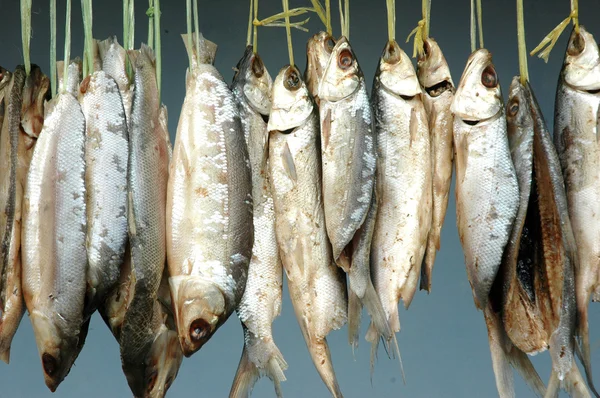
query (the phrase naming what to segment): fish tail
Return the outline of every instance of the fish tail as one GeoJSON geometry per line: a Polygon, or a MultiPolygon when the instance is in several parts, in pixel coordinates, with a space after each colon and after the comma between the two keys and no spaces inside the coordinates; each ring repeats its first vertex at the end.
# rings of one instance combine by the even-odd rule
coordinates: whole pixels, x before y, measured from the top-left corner
{"type": "Polygon", "coordinates": [[[357,295],[352,289],[348,289],[348,333],[349,343],[352,347],[353,353],[354,355],[354,350],[358,347],[359,331],[360,326],[361,322],[362,302],[357,295]]]}
{"type": "Polygon", "coordinates": [[[325,337],[316,337],[310,336],[308,342],[307,340],[309,350],[315,366],[322,379],[334,398],[342,398],[343,396],[338,383],[333,366],[327,341],[325,337]]]}
{"type": "Polygon", "coordinates": [[[6,346],[8,347],[0,347],[0,360],[1,360],[7,364],[11,363],[10,362],[10,346],[6,346]]]}
{"type": "Polygon", "coordinates": [[[365,337],[366,341],[371,342],[370,369],[371,383],[372,385],[372,378],[374,371],[374,365],[377,358],[377,354],[379,343],[381,337],[374,324],[371,322],[365,337]]]}
{"type": "Polygon", "coordinates": [[[513,373],[510,364],[509,359],[504,348],[505,342],[505,335],[499,315],[492,310],[490,305],[485,307],[484,315],[488,332],[488,336],[494,374],[498,393],[501,398],[514,398],[515,396],[513,373]]]}
{"type": "Polygon", "coordinates": [[[564,380],[559,384],[562,384],[562,388],[572,397],[577,398],[591,398],[591,395],[587,388],[579,369],[573,360],[571,369],[565,376],[564,380]]]}
{"type": "Polygon", "coordinates": [[[431,276],[436,254],[436,249],[432,247],[431,242],[427,246],[425,255],[424,259],[424,263],[421,268],[420,290],[424,290],[430,293],[431,291],[431,276]]]}
{"type": "Polygon", "coordinates": [[[547,391],[546,387],[530,360],[525,353],[513,345],[509,341],[510,347],[507,351],[507,355],[511,365],[515,368],[528,385],[538,397],[544,397],[547,391]]]}
{"type": "Polygon", "coordinates": [[[553,370],[552,370],[546,393],[543,398],[558,398],[558,396],[560,389],[560,381],[559,381],[557,373],[553,370]]]}
{"type": "Polygon", "coordinates": [[[578,313],[579,316],[577,334],[578,338],[575,343],[575,350],[583,365],[588,384],[595,397],[600,397],[598,392],[595,387],[593,380],[591,360],[591,351],[589,337],[589,329],[587,307],[578,313]]]}
{"type": "Polygon", "coordinates": [[[234,380],[230,391],[229,398],[248,398],[256,382],[260,378],[259,372],[255,364],[250,361],[248,356],[246,344],[244,344],[243,350],[234,380]]]}

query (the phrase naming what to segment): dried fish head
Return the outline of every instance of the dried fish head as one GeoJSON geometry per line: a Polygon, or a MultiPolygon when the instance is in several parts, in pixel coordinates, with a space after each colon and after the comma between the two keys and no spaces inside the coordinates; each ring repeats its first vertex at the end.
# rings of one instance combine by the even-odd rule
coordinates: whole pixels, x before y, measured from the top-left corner
{"type": "Polygon", "coordinates": [[[362,78],[362,73],[355,55],[346,38],[342,37],[337,42],[330,56],[318,89],[319,98],[334,102],[346,98],[354,93],[359,87],[360,82],[362,78]]]}
{"type": "Polygon", "coordinates": [[[272,105],[272,108],[267,128],[268,131],[286,131],[299,126],[310,116],[313,110],[313,103],[307,90],[300,88],[305,87],[299,71],[295,66],[286,66],[280,70],[273,84],[273,97],[275,100],[272,105]]]}
{"type": "MultiPolygon", "coordinates": [[[[433,38],[430,37],[424,40],[424,53],[418,58],[417,65],[417,72],[419,80],[423,87],[428,88],[432,88],[442,83],[447,82],[450,86],[454,86],[448,64],[438,44],[433,38]]],[[[430,93],[432,97],[437,95],[430,93]]]]}
{"type": "Polygon", "coordinates": [[[396,41],[389,41],[385,47],[381,56],[377,72],[377,78],[387,90],[396,95],[410,97],[417,95],[421,93],[421,88],[411,61],[407,54],[402,50],[396,41]]]}
{"type": "Polygon", "coordinates": [[[571,35],[565,57],[563,75],[566,84],[577,90],[587,90],[589,91],[600,90],[600,54],[597,43],[592,35],[581,25],[579,35],[574,29],[571,35]]]}
{"type": "Polygon", "coordinates": [[[272,79],[262,60],[258,54],[254,53],[252,46],[247,46],[246,50],[243,57],[239,62],[236,68],[237,70],[234,80],[240,80],[239,84],[243,87],[243,92],[249,105],[257,112],[263,115],[268,115],[270,111],[272,102],[272,79]]]}
{"type": "Polygon", "coordinates": [[[310,93],[314,98],[317,105],[319,104],[318,89],[320,82],[322,79],[328,62],[336,43],[333,37],[326,32],[321,31],[310,38],[307,43],[307,64],[304,76],[304,79],[310,93]]]}

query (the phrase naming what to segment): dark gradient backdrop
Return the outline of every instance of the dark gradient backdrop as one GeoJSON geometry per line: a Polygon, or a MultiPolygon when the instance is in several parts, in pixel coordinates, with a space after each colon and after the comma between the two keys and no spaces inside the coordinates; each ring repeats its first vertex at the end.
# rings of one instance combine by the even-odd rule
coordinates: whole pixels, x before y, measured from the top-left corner
{"type": "MultiPolygon", "coordinates": [[[[483,315],[475,309],[463,261],[463,256],[456,228],[454,194],[452,194],[433,278],[433,293],[417,293],[409,311],[400,311],[402,330],[398,337],[406,372],[407,385],[403,385],[397,362],[389,360],[381,350],[372,383],[369,378],[369,347],[363,339],[354,356],[347,342],[347,328],[331,333],[329,337],[333,360],[341,388],[346,397],[497,397],[483,315]]],[[[202,350],[183,362],[179,375],[169,392],[171,397],[227,397],[242,348],[242,332],[235,313],[202,350]]],[[[126,397],[131,395],[121,368],[117,344],[99,316],[94,315],[86,345],[71,372],[53,396],[59,397],[126,397]]],[[[200,27],[205,36],[219,45],[216,65],[229,83],[233,75],[232,69],[243,54],[246,38],[248,2],[242,0],[216,1],[200,0],[200,27]]],[[[188,60],[180,35],[185,32],[185,1],[162,0],[163,101],[169,109],[169,130],[174,141],[180,108],[185,94],[185,76],[188,60]]],[[[327,397],[328,393],[312,364],[296,321],[288,294],[284,287],[283,313],[274,323],[275,339],[289,364],[283,389],[286,397],[327,397]]],[[[10,367],[0,363],[0,398],[51,397],[45,386],[29,319],[26,315],[13,342],[10,367]]],[[[485,45],[491,51],[506,96],[511,79],[518,71],[515,8],[515,0],[483,0],[485,45]]],[[[431,35],[437,39],[450,65],[454,81],[457,85],[469,52],[469,0],[434,0],[432,6],[431,35]]],[[[351,41],[370,87],[376,65],[387,38],[385,0],[351,0],[351,41]]],[[[529,57],[530,80],[550,126],[552,122],[555,88],[570,27],[557,44],[548,63],[529,57]]],[[[528,49],[532,48],[569,13],[569,0],[524,0],[528,49]]],[[[0,0],[0,65],[10,69],[22,62],[18,0],[0,0]]],[[[48,1],[33,0],[31,59],[49,73],[49,44],[48,1]]],[[[268,28],[259,30],[258,50],[273,77],[288,60],[284,29],[268,28]]],[[[93,35],[100,40],[116,34],[122,44],[122,13],[120,0],[95,0],[93,35]]],[[[397,40],[407,52],[412,52],[412,45],[404,44],[404,40],[420,18],[420,0],[399,1],[397,5],[397,40]]],[[[596,381],[600,383],[600,304],[591,304],[590,325],[596,381]]],[[[581,22],[600,38],[600,0],[580,0],[581,22]]],[[[72,36],[72,55],[80,55],[84,43],[79,1],[73,3],[72,36]]],[[[136,1],[136,48],[147,36],[146,1],[136,1]]],[[[293,30],[293,40],[297,64],[303,70],[305,63],[305,44],[310,34],[293,30]]],[[[532,358],[542,378],[547,381],[552,367],[547,352],[532,358]]],[[[64,30],[64,1],[58,1],[58,59],[62,59],[64,30]]],[[[275,396],[269,379],[262,379],[254,389],[254,398],[275,396]]],[[[261,0],[260,16],[264,17],[281,10],[281,1],[261,0]]],[[[534,396],[519,376],[515,374],[517,397],[534,396]]],[[[336,1],[332,0],[334,35],[340,35],[336,1]]],[[[317,17],[312,15],[308,28],[312,34],[322,28],[317,17]]],[[[309,0],[292,0],[290,6],[309,5],[309,0]]],[[[367,319],[363,317],[362,334],[367,330],[367,319]]]]}

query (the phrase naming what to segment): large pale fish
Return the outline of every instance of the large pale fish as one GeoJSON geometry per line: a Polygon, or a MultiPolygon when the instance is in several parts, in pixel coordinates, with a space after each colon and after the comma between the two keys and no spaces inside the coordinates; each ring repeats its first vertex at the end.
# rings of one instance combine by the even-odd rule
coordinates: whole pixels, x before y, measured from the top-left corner
{"type": "Polygon", "coordinates": [[[304,80],[310,93],[318,107],[320,103],[318,92],[319,85],[322,79],[330,57],[335,45],[335,40],[326,32],[322,31],[312,36],[308,41],[306,49],[307,53],[307,61],[304,76],[304,80]]]}
{"type": "MultiPolygon", "coordinates": [[[[398,307],[399,300],[403,299],[405,308],[409,307],[416,291],[423,257],[431,224],[432,192],[431,146],[426,112],[422,100],[422,91],[410,59],[394,40],[385,45],[374,79],[372,99],[377,147],[377,170],[376,193],[378,207],[371,249],[371,262],[374,284],[383,305],[387,322],[394,333],[400,330],[398,307]]],[[[376,345],[380,336],[372,334],[372,327],[367,339],[376,345]]]]}
{"type": "Polygon", "coordinates": [[[135,70],[135,90],[129,127],[130,150],[128,172],[128,191],[129,201],[128,208],[129,238],[131,253],[131,273],[127,301],[127,306],[120,333],[120,342],[122,366],[133,394],[137,397],[147,396],[152,387],[153,367],[151,360],[152,345],[163,322],[159,312],[155,311],[156,298],[165,265],[166,251],[165,215],[168,172],[169,152],[160,121],[160,106],[156,79],[154,54],[149,47],[143,45],[139,51],[131,51],[129,55],[135,70]]]}
{"type": "Polygon", "coordinates": [[[382,305],[371,280],[369,252],[373,227],[364,223],[368,212],[372,206],[376,164],[376,149],[371,108],[362,71],[347,39],[343,36],[336,43],[325,67],[318,91],[320,102],[319,106],[323,188],[323,197],[326,227],[336,263],[348,274],[350,303],[348,313],[349,339],[354,348],[358,343],[358,329],[360,325],[361,303],[365,305],[378,332],[390,338],[391,334],[382,305]],[[355,254],[362,251],[362,255],[355,254]]]}
{"type": "Polygon", "coordinates": [[[98,51],[102,66],[102,70],[115,80],[120,92],[127,120],[129,120],[131,113],[133,97],[133,86],[127,74],[126,66],[127,54],[124,48],[118,42],[115,35],[103,41],[98,42],[98,51]]]}
{"type": "Polygon", "coordinates": [[[252,46],[247,46],[244,55],[238,64],[232,85],[232,91],[239,108],[240,117],[249,155],[252,177],[253,221],[255,234],[245,291],[237,308],[237,312],[243,326],[244,334],[244,349],[230,393],[230,397],[247,397],[257,379],[262,375],[267,375],[274,383],[277,395],[281,397],[280,382],[286,380],[283,372],[288,366],[273,339],[272,326],[273,320],[280,314],[282,294],[282,264],[279,256],[275,232],[275,217],[270,183],[268,177],[268,141],[267,122],[272,102],[272,80],[259,55],[254,53],[252,46]]]}
{"type": "Polygon", "coordinates": [[[326,231],[321,186],[321,160],[319,144],[319,121],[315,106],[297,68],[290,65],[281,69],[273,85],[273,102],[268,124],[269,136],[269,166],[276,221],[276,235],[282,261],[288,281],[288,286],[295,313],[314,364],[333,397],[342,397],[332,364],[326,337],[330,331],[341,328],[347,321],[347,301],[344,274],[335,264],[326,231]]]}
{"type": "Polygon", "coordinates": [[[513,223],[518,209],[519,195],[516,173],[511,159],[507,135],[503,101],[498,78],[492,60],[491,54],[485,49],[479,49],[470,55],[452,104],[451,110],[454,115],[453,132],[456,157],[456,192],[457,222],[459,234],[465,257],[468,278],[471,285],[476,306],[482,310],[487,307],[488,295],[501,263],[503,251],[508,241],[513,223]]]}
{"type": "Polygon", "coordinates": [[[449,198],[452,173],[453,151],[453,117],[450,109],[454,96],[455,90],[448,65],[436,41],[430,37],[424,40],[424,53],[419,58],[417,64],[417,75],[423,91],[422,98],[427,114],[431,140],[431,149],[433,173],[432,177],[433,191],[432,201],[433,205],[432,214],[432,222],[425,254],[424,263],[421,269],[421,276],[420,289],[431,291],[432,272],[437,252],[440,248],[440,238],[449,198]]]}
{"type": "Polygon", "coordinates": [[[47,105],[47,112],[42,131],[35,148],[28,175],[23,205],[22,253],[23,269],[23,293],[32,324],[44,372],[45,383],[53,392],[67,375],[80,349],[80,335],[86,286],[87,257],[85,243],[86,230],[85,175],[85,119],[76,97],[80,78],[80,68],[74,61],[69,66],[63,91],[47,105]]]}
{"type": "MultiPolygon", "coordinates": [[[[198,47],[201,53],[195,54],[195,45],[187,49],[194,61],[186,76],[186,94],[179,122],[169,177],[167,208],[167,250],[171,289],[178,332],[184,355],[190,356],[201,348],[230,316],[241,300],[245,287],[253,240],[251,171],[238,110],[232,93],[213,64],[217,46],[200,36],[198,47]]],[[[187,36],[183,36],[187,47],[187,36]]]]}
{"type": "Polygon", "coordinates": [[[118,281],[128,236],[127,213],[127,178],[129,147],[127,123],[119,89],[114,79],[102,70],[95,72],[84,80],[80,89],[82,110],[86,119],[86,159],[87,227],[86,244],[88,259],[88,273],[87,280],[89,315],[106,300],[107,296],[118,281]]]}
{"type": "Polygon", "coordinates": [[[600,215],[600,114],[600,53],[596,39],[581,25],[579,34],[573,31],[569,41],[558,83],[555,106],[554,123],[554,141],[562,169],[566,191],[569,214],[577,247],[579,265],[576,269],[576,297],[578,317],[577,335],[581,340],[582,361],[586,366],[587,379],[591,380],[591,360],[588,333],[588,307],[591,296],[594,301],[600,301],[600,223],[595,221],[600,215]]]}

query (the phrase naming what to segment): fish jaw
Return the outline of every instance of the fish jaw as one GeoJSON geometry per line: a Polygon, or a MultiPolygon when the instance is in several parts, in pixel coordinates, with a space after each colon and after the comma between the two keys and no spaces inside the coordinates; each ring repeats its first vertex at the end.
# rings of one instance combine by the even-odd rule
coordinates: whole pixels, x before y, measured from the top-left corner
{"type": "Polygon", "coordinates": [[[450,86],[454,86],[451,76],[450,70],[445,58],[437,42],[433,38],[429,37],[424,40],[424,54],[417,60],[417,73],[419,81],[424,88],[430,88],[444,82],[448,82],[450,86]]]}
{"type": "Polygon", "coordinates": [[[236,66],[237,71],[233,80],[232,86],[241,85],[246,102],[250,106],[261,115],[268,115],[271,109],[272,101],[272,79],[262,60],[258,54],[253,52],[253,46],[247,46],[244,54],[236,66]]]}
{"type": "Polygon", "coordinates": [[[306,69],[304,75],[304,80],[311,95],[318,106],[320,101],[318,94],[318,88],[321,81],[329,59],[335,45],[335,40],[327,32],[321,31],[314,35],[308,40],[306,48],[307,54],[307,60],[306,69]]]}
{"type": "Polygon", "coordinates": [[[288,65],[280,70],[273,84],[273,98],[277,98],[277,101],[273,103],[267,127],[267,131],[286,131],[302,125],[311,115],[313,111],[313,104],[310,98],[308,91],[296,87],[302,76],[296,67],[288,65]],[[292,91],[285,86],[294,87],[292,91]]]}
{"type": "Polygon", "coordinates": [[[70,337],[62,336],[54,321],[48,315],[36,310],[30,313],[30,318],[34,332],[39,353],[41,360],[45,383],[52,392],[55,392],[59,385],[65,378],[68,374],[75,360],[77,352],[66,348],[77,346],[77,337],[70,337]]]}
{"type": "Polygon", "coordinates": [[[564,68],[561,73],[566,84],[578,90],[585,91],[594,91],[600,89],[600,51],[597,43],[593,36],[583,26],[579,26],[579,34],[574,27],[569,40],[564,62],[564,68]]]}
{"type": "Polygon", "coordinates": [[[318,88],[318,97],[322,100],[333,102],[341,100],[350,96],[359,88],[360,83],[363,78],[357,59],[347,39],[343,36],[337,42],[331,53],[318,88]]]}
{"type": "Polygon", "coordinates": [[[412,62],[406,53],[400,47],[396,41],[392,40],[386,44],[382,53],[376,73],[376,78],[386,90],[396,95],[401,96],[410,97],[421,94],[421,88],[412,62]]]}
{"type": "Polygon", "coordinates": [[[220,325],[228,318],[232,311],[227,309],[227,300],[221,289],[211,282],[201,277],[183,276],[169,277],[169,283],[173,300],[180,344],[185,356],[189,357],[201,348],[212,336],[220,325]]]}

